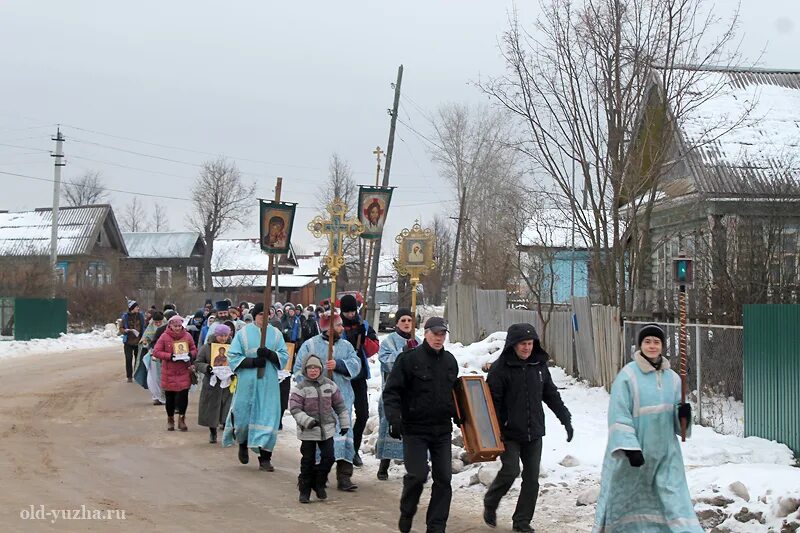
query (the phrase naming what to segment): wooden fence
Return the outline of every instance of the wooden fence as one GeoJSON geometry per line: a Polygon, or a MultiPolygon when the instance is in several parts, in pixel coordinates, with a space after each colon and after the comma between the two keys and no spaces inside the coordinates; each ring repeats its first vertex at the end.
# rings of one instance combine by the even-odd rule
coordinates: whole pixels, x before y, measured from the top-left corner
{"type": "Polygon", "coordinates": [[[497,331],[505,331],[512,323],[532,323],[542,337],[542,344],[556,364],[564,369],[567,373],[581,378],[594,385],[603,386],[608,390],[623,364],[622,349],[622,334],[619,310],[615,307],[590,305],[588,298],[574,298],[571,307],[558,306],[551,311],[542,313],[547,322],[546,328],[538,312],[530,310],[508,309],[504,291],[478,289],[472,286],[458,284],[450,287],[445,312],[450,328],[450,341],[466,345],[480,340],[497,331]]]}

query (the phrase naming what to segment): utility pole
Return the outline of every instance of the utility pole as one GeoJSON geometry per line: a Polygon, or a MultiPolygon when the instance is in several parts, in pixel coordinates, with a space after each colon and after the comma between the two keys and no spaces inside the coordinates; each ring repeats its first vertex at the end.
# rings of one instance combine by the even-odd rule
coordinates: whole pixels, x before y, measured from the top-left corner
{"type": "MultiPolygon", "coordinates": [[[[393,107],[390,113],[391,119],[389,136],[382,182],[383,187],[389,186],[389,180],[393,149],[396,125],[398,113],[403,69],[403,64],[398,67],[397,80],[394,87],[395,88],[393,107]]],[[[368,308],[367,317],[372,320],[372,324],[378,324],[379,318],[379,306],[376,301],[376,290],[378,273],[380,261],[381,247],[382,238],[375,241],[374,252],[375,259],[371,265],[368,302],[368,308]]]]}
{"type": "Polygon", "coordinates": [[[58,276],[56,275],[57,255],[58,223],[60,194],[61,172],[61,168],[65,165],[63,151],[63,143],[64,139],[58,126],[56,136],[50,138],[56,142],[56,152],[50,155],[54,158],[54,182],[52,216],[51,245],[50,264],[51,268],[52,288],[51,297],[55,299],[58,285],[58,276]]]}

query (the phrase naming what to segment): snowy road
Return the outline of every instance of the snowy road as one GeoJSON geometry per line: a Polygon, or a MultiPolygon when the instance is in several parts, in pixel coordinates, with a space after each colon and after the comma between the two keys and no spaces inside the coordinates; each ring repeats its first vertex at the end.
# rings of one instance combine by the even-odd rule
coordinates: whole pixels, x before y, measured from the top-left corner
{"type": "MultiPolygon", "coordinates": [[[[236,461],[236,451],[207,444],[207,430],[196,425],[198,394],[192,394],[188,417],[189,433],[166,433],[164,408],[150,405],[149,395],[137,385],[125,383],[121,348],[102,349],[11,358],[0,364],[0,379],[5,386],[0,401],[0,440],[3,452],[0,462],[0,476],[5,490],[0,491],[0,522],[4,531],[209,531],[213,530],[303,532],[310,531],[333,532],[395,531],[401,481],[396,473],[389,482],[376,481],[374,463],[368,464],[353,477],[361,488],[355,495],[332,491],[328,502],[298,505],[295,485],[299,461],[298,442],[291,428],[280,436],[274,460],[277,470],[272,474],[259,473],[254,462],[244,467],[236,461]],[[70,509],[125,510],[125,520],[101,520],[27,519],[33,505],[33,511],[70,509]]],[[[481,521],[481,509],[468,489],[455,496],[448,531],[459,532],[489,531],[481,521]]],[[[560,516],[565,522],[540,529],[552,533],[586,531],[586,521],[578,516],[560,516]]],[[[537,516],[540,524],[552,524],[546,492],[537,516]]],[[[422,505],[414,530],[424,532],[422,505]]]]}

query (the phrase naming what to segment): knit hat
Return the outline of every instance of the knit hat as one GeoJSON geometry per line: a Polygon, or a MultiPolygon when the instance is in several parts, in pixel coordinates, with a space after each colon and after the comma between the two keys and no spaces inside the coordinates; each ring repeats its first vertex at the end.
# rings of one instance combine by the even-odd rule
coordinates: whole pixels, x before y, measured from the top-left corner
{"type": "Polygon", "coordinates": [[[203,310],[199,310],[194,313],[194,318],[198,318],[202,319],[204,318],[204,314],[203,310]]]}
{"type": "Polygon", "coordinates": [[[252,322],[253,322],[253,318],[252,314],[248,312],[243,317],[243,321],[247,323],[252,322]]]}
{"type": "Polygon", "coordinates": [[[278,302],[277,301],[274,305],[274,306],[277,312],[277,310],[282,310],[284,306],[283,305],[282,303],[278,302]]]}
{"type": "MultiPolygon", "coordinates": [[[[323,331],[329,329],[330,325],[330,317],[331,315],[329,311],[324,313],[320,317],[320,327],[323,331]]],[[[333,324],[334,326],[343,324],[342,323],[341,315],[338,313],[334,313],[333,318],[333,324]]]]}
{"type": "Polygon", "coordinates": [[[321,370],[323,367],[321,358],[311,353],[305,360],[303,364],[302,372],[303,376],[308,377],[307,372],[310,367],[315,367],[321,370]]]}
{"type": "Polygon", "coordinates": [[[133,308],[137,307],[138,305],[138,303],[134,300],[129,299],[128,301],[127,299],[128,310],[129,312],[133,310],[133,308]]]}
{"type": "Polygon", "coordinates": [[[642,328],[639,332],[637,338],[637,347],[641,348],[641,346],[645,338],[646,337],[651,336],[659,338],[661,340],[662,346],[666,343],[666,336],[664,330],[656,324],[651,323],[644,326],[642,328]]]}
{"type": "Polygon", "coordinates": [[[164,318],[168,320],[175,316],[178,316],[177,312],[173,309],[166,309],[163,314],[164,318]]]}
{"type": "Polygon", "coordinates": [[[505,346],[506,348],[525,341],[531,340],[536,341],[540,339],[533,325],[526,323],[518,323],[510,326],[507,331],[505,346]]]}
{"type": "Polygon", "coordinates": [[[170,303],[166,303],[163,307],[163,311],[165,312],[169,310],[172,310],[177,311],[175,305],[170,303]]]}
{"type": "Polygon", "coordinates": [[[357,311],[358,309],[358,303],[354,295],[349,294],[345,294],[340,300],[340,308],[342,313],[357,311]]]}
{"type": "Polygon", "coordinates": [[[295,308],[294,304],[288,302],[283,306],[284,312],[288,312],[290,310],[294,310],[295,308]]]}
{"type": "Polygon", "coordinates": [[[250,311],[250,313],[254,319],[258,314],[262,314],[264,311],[264,304],[261,302],[257,302],[254,306],[250,311]]]}
{"type": "Polygon", "coordinates": [[[184,318],[177,314],[175,314],[168,319],[168,323],[171,324],[175,322],[177,322],[181,324],[182,325],[184,321],[184,318]]]}
{"type": "Polygon", "coordinates": [[[407,316],[412,318],[413,321],[413,316],[410,309],[406,308],[399,308],[395,313],[395,322],[398,322],[402,317],[407,316]]]}
{"type": "Polygon", "coordinates": [[[214,334],[217,336],[229,336],[231,333],[231,329],[227,325],[223,323],[220,323],[215,325],[214,330],[214,334]]]}

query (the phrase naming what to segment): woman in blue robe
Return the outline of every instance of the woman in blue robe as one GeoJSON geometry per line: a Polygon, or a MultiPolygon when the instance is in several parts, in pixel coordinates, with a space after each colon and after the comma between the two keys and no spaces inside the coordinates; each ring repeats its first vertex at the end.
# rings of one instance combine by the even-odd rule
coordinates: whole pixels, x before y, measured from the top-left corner
{"type": "Polygon", "coordinates": [[[285,366],[289,357],[282,333],[277,329],[267,324],[267,331],[265,349],[260,349],[261,327],[264,321],[263,304],[257,303],[253,309],[254,323],[249,324],[237,333],[232,342],[228,352],[229,365],[237,377],[237,383],[226,422],[222,444],[225,448],[237,442],[239,446],[239,459],[242,464],[247,464],[249,460],[248,448],[259,454],[260,469],[269,472],[274,471],[271,460],[281,418],[279,385],[277,371],[285,366]],[[263,374],[260,378],[257,373],[263,369],[263,374]]]}
{"type": "MultiPolygon", "coordinates": [[[[333,361],[327,362],[328,346],[328,332],[330,317],[330,313],[324,313],[320,319],[320,327],[324,330],[322,334],[315,336],[303,343],[296,358],[293,368],[294,380],[299,381],[302,377],[302,369],[306,358],[311,354],[316,355],[328,365],[327,370],[332,370],[334,381],[342,393],[347,411],[352,420],[352,410],[354,399],[354,393],[350,383],[351,377],[358,376],[361,370],[361,361],[351,343],[341,337],[343,329],[341,318],[338,313],[334,314],[334,338],[333,361]]],[[[334,453],[336,461],[337,479],[337,489],[350,492],[358,489],[357,485],[353,484],[351,478],[353,474],[353,459],[355,454],[352,424],[345,436],[339,435],[339,427],[338,422],[334,434],[334,453]]]]}
{"type": "MultiPolygon", "coordinates": [[[[413,317],[410,309],[400,308],[395,315],[395,331],[386,337],[381,343],[378,354],[384,387],[396,359],[400,353],[409,349],[413,349],[421,343],[421,339],[412,334],[413,326],[413,317]]],[[[376,443],[376,457],[380,459],[380,464],[377,474],[378,480],[387,480],[390,463],[392,459],[403,460],[403,444],[401,440],[392,438],[389,434],[389,424],[384,411],[382,395],[379,401],[378,410],[380,419],[378,437],[376,443]]]]}
{"type": "Polygon", "coordinates": [[[663,330],[654,324],[648,324],[638,334],[639,349],[633,354],[633,360],[622,369],[613,383],[608,416],[609,437],[603,465],[601,488],[595,516],[594,533],[702,533],[702,528],[695,513],[687,484],[680,445],[677,435],[681,435],[681,420],[685,420],[688,434],[691,422],[691,409],[689,404],[681,404],[681,379],[661,353],[666,339],[663,330]]]}

